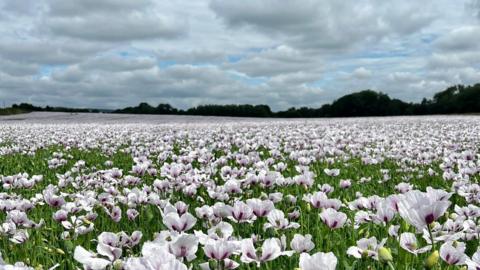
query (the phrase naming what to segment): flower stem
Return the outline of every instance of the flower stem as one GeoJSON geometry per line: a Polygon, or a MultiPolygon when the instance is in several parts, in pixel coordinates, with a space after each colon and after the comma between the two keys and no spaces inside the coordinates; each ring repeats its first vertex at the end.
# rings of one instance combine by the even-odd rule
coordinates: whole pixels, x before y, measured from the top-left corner
{"type": "Polygon", "coordinates": [[[429,234],[432,245],[432,250],[434,250],[435,252],[436,248],[435,250],[435,245],[433,235],[431,229],[429,225],[427,225],[427,227],[429,234]]]}

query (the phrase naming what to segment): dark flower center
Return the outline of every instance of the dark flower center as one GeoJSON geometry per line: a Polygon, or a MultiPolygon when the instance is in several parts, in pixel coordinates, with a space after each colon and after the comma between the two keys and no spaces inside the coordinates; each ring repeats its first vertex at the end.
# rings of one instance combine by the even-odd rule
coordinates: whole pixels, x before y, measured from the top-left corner
{"type": "Polygon", "coordinates": [[[429,214],[425,217],[425,221],[427,224],[431,224],[433,222],[435,218],[433,214],[431,214],[433,213],[429,214]]]}

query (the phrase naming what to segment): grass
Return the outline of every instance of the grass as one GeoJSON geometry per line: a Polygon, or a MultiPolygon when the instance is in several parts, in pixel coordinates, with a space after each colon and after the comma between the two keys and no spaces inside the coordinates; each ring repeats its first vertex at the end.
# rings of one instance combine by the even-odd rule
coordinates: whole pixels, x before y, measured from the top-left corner
{"type": "Polygon", "coordinates": [[[0,108],[0,116],[13,115],[27,113],[29,112],[21,109],[15,108],[0,108]]]}
{"type": "MultiPolygon", "coordinates": [[[[264,233],[262,226],[266,219],[262,217],[249,225],[232,223],[236,237],[243,238],[249,237],[252,233],[261,235],[265,238],[286,235],[288,244],[296,233],[312,235],[316,247],[311,253],[319,251],[326,252],[332,251],[339,260],[337,269],[389,269],[386,264],[369,259],[356,260],[345,253],[348,247],[356,245],[356,241],[364,237],[376,236],[377,239],[388,238],[386,246],[391,249],[394,260],[393,264],[396,269],[422,269],[426,258],[430,253],[414,256],[399,247],[398,241],[388,236],[388,225],[397,224],[401,226],[400,232],[415,231],[398,216],[386,226],[370,223],[361,225],[357,230],[351,225],[331,231],[319,218],[320,210],[313,208],[301,199],[304,194],[318,190],[317,184],[329,184],[336,189],[329,197],[341,199],[345,203],[355,200],[357,191],[366,196],[386,196],[396,193],[395,185],[403,181],[404,177],[412,177],[410,183],[423,191],[428,185],[437,188],[449,189],[449,185],[439,176],[427,176],[419,178],[417,173],[399,171],[400,167],[396,162],[388,160],[376,165],[364,165],[359,159],[352,159],[347,162],[337,161],[332,165],[322,162],[317,162],[310,165],[311,170],[316,173],[315,184],[309,191],[298,186],[276,187],[270,190],[256,186],[241,195],[241,200],[260,196],[273,192],[280,192],[285,195],[291,194],[297,197],[298,203],[293,205],[284,201],[275,206],[286,213],[298,208],[301,213],[299,229],[282,231],[269,230],[264,233]],[[382,185],[375,181],[382,178],[381,169],[390,169],[391,180],[382,185]],[[328,177],[322,170],[327,167],[341,169],[339,177],[328,177]],[[349,189],[344,190],[339,187],[339,179],[353,179],[353,186],[349,189]],[[372,182],[362,184],[354,181],[363,177],[372,177],[372,182]]],[[[73,258],[73,248],[79,244],[88,250],[96,251],[95,239],[102,231],[117,232],[124,231],[129,233],[139,229],[143,234],[142,243],[153,239],[155,233],[166,229],[162,222],[160,212],[156,206],[144,205],[137,209],[140,213],[138,218],[131,222],[126,219],[125,213],[128,208],[123,204],[122,208],[123,218],[119,223],[114,223],[101,207],[95,209],[99,215],[95,222],[94,232],[68,240],[62,240],[61,235],[65,228],[51,218],[57,209],[44,205],[35,207],[28,214],[29,218],[36,222],[43,218],[46,226],[37,230],[29,228],[30,238],[26,243],[18,245],[11,242],[5,237],[0,238],[0,249],[5,261],[11,263],[22,261],[39,269],[45,269],[60,262],[60,269],[75,269],[80,266],[73,258]]],[[[5,190],[7,194],[14,194],[27,198],[32,198],[50,184],[58,185],[58,175],[66,173],[77,160],[85,160],[86,168],[73,177],[87,175],[101,169],[109,169],[104,165],[107,160],[113,161],[113,166],[122,169],[125,176],[132,167],[133,161],[130,155],[119,150],[111,156],[106,156],[99,150],[88,151],[76,149],[65,150],[60,145],[44,149],[40,149],[32,156],[17,154],[0,156],[0,175],[10,175],[26,172],[31,176],[35,174],[43,174],[43,181],[30,190],[23,189],[5,190]],[[51,158],[53,153],[60,151],[69,157],[67,165],[54,169],[48,168],[47,160],[51,158]]],[[[213,205],[214,201],[207,196],[205,188],[200,190],[194,199],[178,192],[171,194],[172,201],[181,200],[190,205],[189,210],[193,215],[196,207],[202,206],[197,197],[205,198],[206,204],[213,205]]],[[[299,254],[291,257],[283,256],[271,262],[263,264],[260,269],[293,269],[298,267],[299,254]]],[[[194,269],[199,269],[198,264],[207,261],[200,246],[196,258],[193,262],[194,269]]],[[[282,173],[286,178],[298,174],[295,170],[293,161],[287,160],[289,167],[282,173]]],[[[478,245],[477,240],[468,242],[468,255],[472,255],[478,245]]],[[[123,252],[127,255],[139,255],[141,249],[140,245],[130,250],[123,252]]],[[[62,191],[71,194],[83,192],[67,185],[62,191]]],[[[151,176],[143,176],[141,185],[151,184],[155,178],[151,176]]],[[[346,208],[342,209],[352,221],[356,212],[346,208]]],[[[257,269],[255,264],[242,264],[238,269],[257,269]]],[[[460,205],[465,205],[463,198],[454,196],[451,200],[460,205]]],[[[202,226],[202,221],[198,220],[194,230],[205,230],[202,226]]],[[[218,174],[212,177],[219,184],[223,182],[218,174]]],[[[0,212],[0,221],[5,220],[5,212],[0,212]]],[[[425,171],[430,167],[419,167],[425,171]]],[[[238,261],[238,255],[232,259],[238,261]]],[[[197,161],[194,166],[201,166],[197,161]]],[[[424,246],[425,241],[419,239],[424,246]]],[[[156,164],[159,169],[162,164],[156,164]]],[[[268,158],[268,153],[263,158],[268,158]]]]}

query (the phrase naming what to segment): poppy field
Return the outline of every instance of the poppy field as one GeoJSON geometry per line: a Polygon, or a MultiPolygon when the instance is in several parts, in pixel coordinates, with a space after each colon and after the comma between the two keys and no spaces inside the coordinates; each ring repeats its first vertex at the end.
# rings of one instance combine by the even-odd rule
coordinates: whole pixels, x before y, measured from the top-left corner
{"type": "Polygon", "coordinates": [[[111,121],[91,123],[40,123],[5,122],[0,125],[0,269],[92,269],[159,270],[290,269],[313,270],[322,269],[480,269],[480,153],[480,118],[475,116],[435,117],[410,117],[297,120],[268,120],[191,121],[187,123],[164,123],[111,121]]]}

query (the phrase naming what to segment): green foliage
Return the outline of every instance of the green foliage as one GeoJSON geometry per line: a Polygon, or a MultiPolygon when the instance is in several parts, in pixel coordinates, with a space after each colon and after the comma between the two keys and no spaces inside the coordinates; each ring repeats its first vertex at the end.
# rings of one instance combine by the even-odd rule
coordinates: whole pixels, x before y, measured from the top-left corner
{"type": "MultiPolygon", "coordinates": [[[[29,230],[30,239],[22,245],[15,245],[6,238],[0,239],[0,249],[6,261],[12,263],[18,261],[26,262],[33,266],[50,267],[60,262],[60,269],[76,269],[81,266],[73,259],[73,248],[79,244],[89,250],[95,250],[96,246],[95,238],[103,231],[116,232],[123,231],[130,233],[138,229],[144,234],[142,242],[153,240],[155,233],[165,229],[158,208],[146,204],[139,209],[141,215],[134,221],[127,221],[125,216],[120,223],[114,223],[102,209],[98,209],[99,216],[95,222],[95,231],[71,240],[63,240],[59,237],[64,230],[62,226],[51,218],[56,209],[48,206],[36,207],[28,215],[36,222],[43,218],[46,223],[44,228],[37,230],[29,230]]],[[[340,198],[345,202],[355,200],[357,191],[366,196],[376,195],[385,196],[395,193],[395,186],[411,173],[400,172],[397,163],[387,160],[381,164],[366,165],[356,158],[344,163],[339,161],[329,165],[324,162],[316,162],[310,165],[311,170],[316,173],[315,185],[326,183],[336,188],[330,197],[340,198]],[[380,169],[390,169],[392,180],[384,183],[380,190],[377,180],[362,184],[356,183],[349,189],[340,189],[339,179],[357,179],[361,177],[381,178],[380,169]],[[339,177],[330,177],[323,173],[323,169],[331,166],[342,169],[339,177]]],[[[59,146],[37,151],[33,156],[18,154],[0,156],[0,175],[8,175],[21,172],[44,175],[44,180],[30,190],[22,190],[19,194],[28,198],[42,191],[48,184],[58,184],[57,174],[64,174],[77,160],[84,159],[87,168],[106,169],[104,164],[106,160],[113,160],[114,166],[129,172],[133,163],[132,157],[120,151],[108,157],[98,150],[85,151],[74,148],[68,151],[59,146]],[[45,161],[56,151],[61,151],[72,156],[66,166],[55,169],[49,169],[45,161]]],[[[299,200],[295,206],[284,201],[278,204],[278,208],[286,212],[298,208],[302,213],[299,222],[301,226],[297,231],[289,230],[283,231],[289,243],[295,233],[311,234],[315,242],[315,251],[333,251],[339,261],[337,269],[388,269],[388,265],[369,259],[357,260],[345,254],[348,247],[356,245],[356,241],[364,237],[375,236],[379,239],[388,237],[388,226],[370,223],[364,224],[356,230],[350,225],[334,231],[330,230],[319,218],[320,210],[311,207],[309,203],[299,200]]],[[[397,269],[421,269],[428,253],[415,256],[400,248],[397,241],[389,237],[386,246],[392,249],[393,263],[397,269]]],[[[254,269],[293,269],[298,267],[299,254],[290,257],[283,256],[272,262],[265,263],[259,268],[252,264],[242,264],[237,270],[254,269]]],[[[269,237],[278,237],[278,231],[263,231],[262,225],[265,221],[264,217],[249,225],[233,223],[236,237],[247,237],[254,233],[269,237]]],[[[300,198],[309,191],[297,186],[277,187],[273,189],[264,189],[259,186],[244,195],[244,199],[258,197],[263,193],[280,192],[285,195],[290,194],[300,198]]],[[[422,178],[413,177],[410,182],[423,191],[428,186],[447,189],[449,185],[439,176],[426,176],[422,178]]],[[[179,192],[171,195],[171,198],[178,198],[189,204],[192,210],[204,204],[179,192]]],[[[295,175],[295,162],[287,160],[289,166],[283,173],[285,177],[295,175]]],[[[414,231],[413,227],[406,229],[405,223],[397,216],[390,224],[401,224],[404,230],[414,231]]],[[[128,251],[128,255],[139,256],[142,244],[128,251]]],[[[199,256],[193,263],[196,269],[200,269],[197,265],[205,260],[200,250],[199,256]]],[[[356,211],[345,209],[345,213],[352,219],[356,211]]],[[[478,243],[470,243],[470,250],[476,250],[478,243]]],[[[463,198],[459,198],[458,205],[465,205],[463,198]]],[[[144,176],[143,181],[150,181],[151,176],[144,176]]],[[[217,175],[213,180],[221,182],[221,177],[217,175]]],[[[202,229],[199,221],[194,229],[202,229]]],[[[4,220],[5,215],[1,214],[0,220],[4,220]]],[[[213,204],[213,200],[205,203],[213,204]]],[[[127,208],[122,208],[124,214],[127,208]]]]}
{"type": "Polygon", "coordinates": [[[19,108],[0,108],[0,115],[12,115],[24,113],[29,112],[19,108]]]}
{"type": "Polygon", "coordinates": [[[480,83],[472,86],[466,86],[460,85],[451,87],[434,95],[433,99],[429,100],[424,98],[421,103],[408,103],[398,99],[393,99],[383,93],[370,90],[366,90],[346,95],[336,100],[330,104],[326,104],[319,108],[314,108],[302,107],[298,108],[292,107],[284,111],[272,112],[268,105],[251,105],[247,104],[239,105],[203,105],[191,108],[185,111],[176,109],[168,104],[161,104],[155,108],[146,103],[142,103],[135,107],[129,107],[113,112],[118,113],[143,114],[180,114],[193,115],[216,116],[257,117],[305,118],[322,117],[345,117],[368,116],[424,115],[429,114],[452,114],[475,113],[480,112],[480,83]]]}
{"type": "Polygon", "coordinates": [[[192,108],[187,110],[185,114],[192,115],[219,116],[229,116],[252,117],[271,117],[272,113],[268,105],[251,105],[245,104],[247,105],[204,105],[192,108]]]}
{"type": "Polygon", "coordinates": [[[11,109],[20,110],[23,112],[41,111],[54,112],[62,112],[81,113],[79,112],[86,113],[96,113],[101,111],[97,109],[76,108],[58,107],[53,107],[49,106],[43,107],[35,106],[31,104],[27,103],[21,103],[19,104],[13,104],[11,108],[11,109]]]}
{"type": "Polygon", "coordinates": [[[121,109],[114,111],[114,113],[118,113],[137,114],[178,114],[178,109],[174,108],[169,104],[160,104],[156,107],[153,107],[147,103],[143,102],[138,105],[139,106],[133,107],[129,107],[122,109],[121,109]]]}

